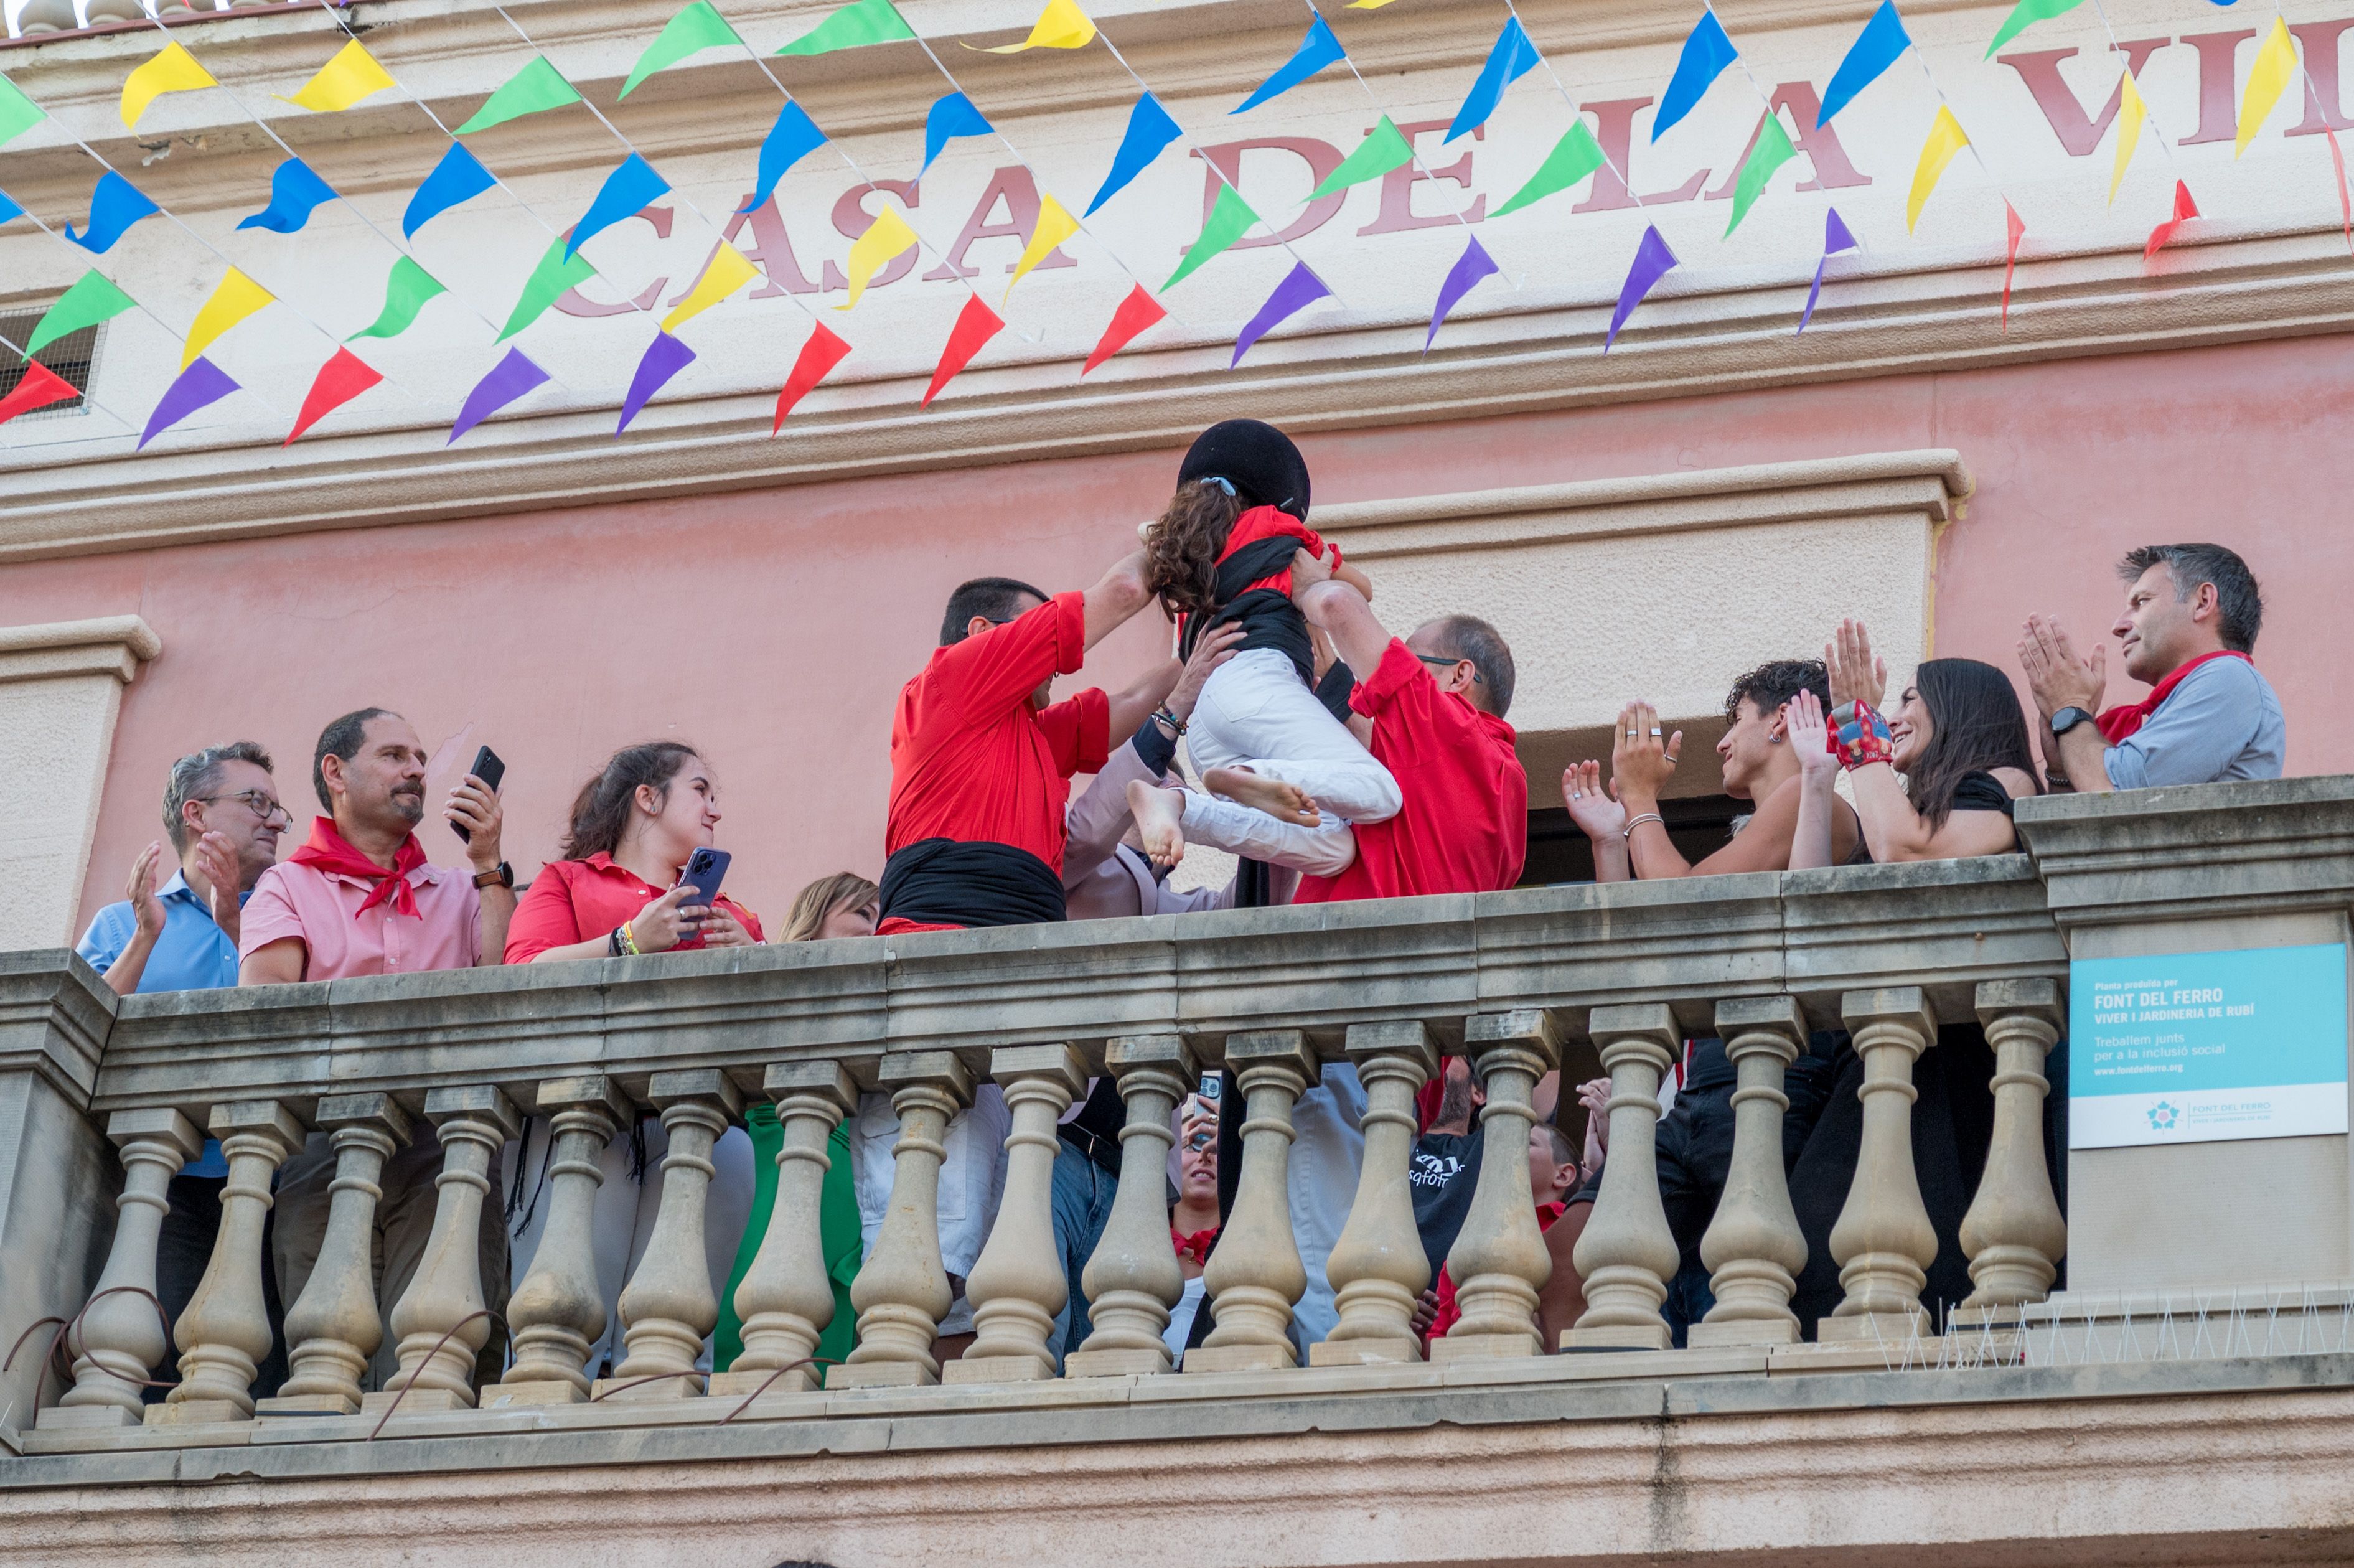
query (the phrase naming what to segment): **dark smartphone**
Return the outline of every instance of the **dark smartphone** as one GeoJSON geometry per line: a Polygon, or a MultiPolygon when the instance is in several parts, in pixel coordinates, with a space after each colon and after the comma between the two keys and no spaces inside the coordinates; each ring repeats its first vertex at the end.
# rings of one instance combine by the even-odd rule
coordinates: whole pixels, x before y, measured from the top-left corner
{"type": "MultiPolygon", "coordinates": [[[[504,777],[504,761],[486,745],[479,748],[468,773],[479,779],[493,795],[497,792],[504,777]]],[[[453,830],[462,842],[471,842],[471,831],[461,824],[452,823],[453,830]]]]}
{"type": "Polygon", "coordinates": [[[679,885],[695,890],[681,901],[683,906],[711,906],[716,898],[731,858],[728,853],[706,847],[699,847],[694,851],[681,875],[679,885]]]}
{"type": "Polygon", "coordinates": [[[1201,1097],[1214,1104],[1220,1099],[1222,1091],[1222,1075],[1214,1069],[1201,1074],[1198,1092],[1201,1097]]]}

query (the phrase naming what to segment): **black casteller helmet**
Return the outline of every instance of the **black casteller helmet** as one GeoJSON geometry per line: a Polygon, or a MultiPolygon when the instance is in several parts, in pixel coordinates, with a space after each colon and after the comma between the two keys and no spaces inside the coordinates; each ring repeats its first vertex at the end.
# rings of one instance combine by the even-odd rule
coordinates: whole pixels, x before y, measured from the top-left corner
{"type": "Polygon", "coordinates": [[[1209,428],[1193,442],[1180,468],[1179,484],[1219,477],[1228,481],[1246,507],[1273,506],[1304,522],[1310,510],[1310,479],[1303,457],[1290,439],[1273,426],[1255,419],[1240,418],[1223,421],[1209,428]]]}

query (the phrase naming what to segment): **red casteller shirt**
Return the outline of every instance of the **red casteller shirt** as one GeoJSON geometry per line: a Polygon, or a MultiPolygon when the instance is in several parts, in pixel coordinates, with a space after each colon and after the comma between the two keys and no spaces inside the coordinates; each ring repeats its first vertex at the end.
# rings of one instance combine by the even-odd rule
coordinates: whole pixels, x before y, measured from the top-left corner
{"type": "MultiPolygon", "coordinates": [[[[1432,1323],[1426,1334],[1426,1343],[1444,1337],[1461,1318],[1457,1284],[1443,1263],[1435,1286],[1437,1304],[1432,1323]]],[[[1565,1211],[1566,1204],[1561,1201],[1535,1204],[1541,1234],[1548,1231],[1565,1211]]]]}
{"type": "MultiPolygon", "coordinates": [[[[521,964],[549,949],[606,937],[669,890],[652,885],[600,852],[584,860],[548,863],[524,895],[511,920],[503,962],[521,964]]],[[[766,940],[758,917],[723,893],[716,905],[737,921],[755,940],[766,940]]],[[[699,933],[665,950],[695,950],[705,945],[699,933]]]]}
{"type": "Polygon", "coordinates": [[[1459,695],[1441,692],[1430,673],[1402,641],[1394,638],[1370,677],[1360,682],[1350,699],[1353,710],[1375,720],[1371,754],[1393,772],[1405,801],[1398,815],[1380,823],[1353,825],[1357,858],[1336,877],[1302,877],[1294,904],[1501,890],[1517,883],[1526,854],[1528,778],[1514,751],[1515,731],[1500,718],[1480,712],[1459,695]]]}
{"type": "MultiPolygon", "coordinates": [[[[1218,558],[1221,564],[1246,546],[1277,535],[1290,536],[1313,556],[1322,558],[1328,546],[1320,535],[1299,520],[1270,505],[1247,510],[1237,519],[1218,558]]],[[[1288,564],[1282,570],[1246,586],[1245,592],[1267,588],[1289,595],[1293,587],[1288,564]]],[[[1337,548],[1331,564],[1336,567],[1340,565],[1337,548]]]]}

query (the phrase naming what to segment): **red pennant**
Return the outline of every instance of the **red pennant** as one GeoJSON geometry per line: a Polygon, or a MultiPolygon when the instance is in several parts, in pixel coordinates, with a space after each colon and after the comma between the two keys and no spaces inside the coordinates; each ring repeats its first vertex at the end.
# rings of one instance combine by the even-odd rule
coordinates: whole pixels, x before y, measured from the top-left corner
{"type": "Polygon", "coordinates": [[[1167,312],[1139,282],[1120,304],[1102,336],[1082,368],[1082,376],[1095,369],[1150,327],[1165,318],[1167,312]]]}
{"type": "Polygon", "coordinates": [[[2172,217],[2155,226],[2149,236],[2145,249],[2145,267],[2152,261],[2159,249],[2173,240],[2183,224],[2200,216],[2186,184],[2178,179],[2176,187],[2172,217]]]}
{"type": "Polygon", "coordinates": [[[771,434],[777,433],[788,414],[850,351],[850,345],[821,323],[817,323],[796,359],[796,363],[778,398],[771,434]]]}
{"type": "Polygon", "coordinates": [[[2008,309],[2011,293],[2017,255],[2027,227],[2006,198],[2007,245],[2006,266],[2001,304],[2001,331],[2007,334],[2008,309]]]}
{"type": "Polygon", "coordinates": [[[282,445],[290,446],[323,417],[379,383],[384,377],[346,348],[338,348],[334,355],[321,367],[302,406],[295,424],[282,445]]]}
{"type": "Polygon", "coordinates": [[[2343,152],[2333,129],[2324,126],[2332,157],[2338,191],[2340,197],[2341,210],[2349,252],[2354,252],[2354,196],[2349,196],[2347,170],[2343,152]]]}
{"type": "Polygon", "coordinates": [[[0,423],[5,423],[21,414],[80,395],[72,386],[37,361],[27,361],[23,377],[16,387],[0,401],[0,423]]]}
{"type": "Polygon", "coordinates": [[[976,294],[970,299],[952,330],[931,382],[919,406],[927,408],[938,394],[1005,324],[1003,321],[976,294]]]}

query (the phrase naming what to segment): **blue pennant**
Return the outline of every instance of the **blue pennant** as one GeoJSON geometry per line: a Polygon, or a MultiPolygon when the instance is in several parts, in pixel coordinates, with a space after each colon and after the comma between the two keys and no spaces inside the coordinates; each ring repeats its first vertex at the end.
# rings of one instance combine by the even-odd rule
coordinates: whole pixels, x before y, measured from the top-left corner
{"type": "Polygon", "coordinates": [[[919,179],[951,138],[990,134],[994,129],[964,92],[957,91],[942,97],[931,106],[927,117],[923,169],[919,171],[919,179]]]}
{"type": "Polygon", "coordinates": [[[158,212],[159,207],[119,174],[110,169],[102,175],[93,194],[88,228],[78,235],[69,224],[64,230],[66,238],[94,254],[104,254],[134,222],[158,212]]]}
{"type": "Polygon", "coordinates": [[[1131,111],[1129,123],[1108,175],[1083,216],[1092,216],[1103,203],[1130,182],[1183,132],[1153,95],[1148,91],[1141,95],[1131,111]]]}
{"type": "Polygon", "coordinates": [[[488,190],[495,184],[493,177],[465,147],[454,142],[410,199],[403,217],[404,237],[412,238],[417,231],[434,217],[488,190]]]}
{"type": "Polygon", "coordinates": [[[302,228],[316,207],[335,197],[335,192],[300,158],[289,158],[273,171],[271,202],[263,211],[246,217],[236,226],[239,230],[259,227],[286,235],[302,228]]]}
{"type": "Polygon", "coordinates": [[[4,224],[23,214],[24,209],[3,191],[0,191],[0,224],[4,224]]]}
{"type": "Polygon", "coordinates": [[[639,211],[673,187],[634,151],[607,177],[586,214],[574,228],[566,248],[565,260],[569,260],[587,239],[639,211]]]}
{"type": "Polygon", "coordinates": [[[1483,125],[1500,101],[1505,89],[1540,62],[1537,51],[1516,16],[1507,20],[1480,73],[1455,117],[1444,140],[1448,143],[1483,125]]]}
{"type": "Polygon", "coordinates": [[[1680,58],[1654,119],[1650,138],[1652,143],[1688,114],[1720,74],[1736,59],[1738,54],[1712,8],[1706,11],[1684,43],[1680,58]]]}
{"type": "Polygon", "coordinates": [[[779,113],[760,149],[756,190],[738,212],[749,213],[768,202],[782,175],[802,157],[824,143],[824,135],[797,101],[788,101],[779,113]]]}
{"type": "Polygon", "coordinates": [[[1817,121],[1818,127],[1828,124],[1834,115],[1882,73],[1912,44],[1893,0],[1883,0],[1840,64],[1826,90],[1817,121]]]}
{"type": "Polygon", "coordinates": [[[1344,50],[1320,15],[1315,16],[1300,47],[1290,59],[1230,113],[1242,113],[1284,92],[1323,69],[1346,58],[1344,50]]]}

